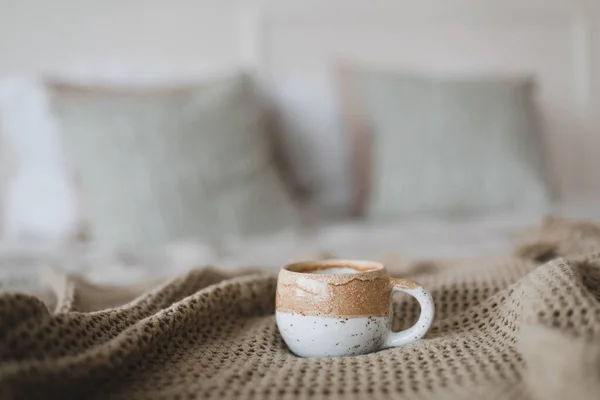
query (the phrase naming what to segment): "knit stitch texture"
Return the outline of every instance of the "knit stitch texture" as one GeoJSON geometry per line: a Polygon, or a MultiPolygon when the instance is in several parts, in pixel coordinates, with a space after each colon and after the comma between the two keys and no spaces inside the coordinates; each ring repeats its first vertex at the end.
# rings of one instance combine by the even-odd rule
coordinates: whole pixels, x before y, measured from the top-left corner
{"type": "MultiPolygon", "coordinates": [[[[545,222],[536,235],[518,247],[513,255],[492,259],[417,261],[388,266],[393,276],[414,278],[431,291],[438,310],[432,330],[418,343],[355,357],[304,359],[291,354],[280,337],[274,320],[275,274],[247,271],[229,275],[211,268],[195,270],[150,289],[144,286],[122,289],[93,286],[76,277],[56,275],[51,281],[57,300],[50,306],[34,296],[5,293],[0,295],[0,398],[13,399],[294,399],[298,398],[339,399],[391,398],[420,399],[598,399],[600,395],[600,226],[552,219],[545,222]]],[[[420,309],[411,297],[400,295],[394,306],[394,329],[403,329],[415,322],[420,309]]]]}

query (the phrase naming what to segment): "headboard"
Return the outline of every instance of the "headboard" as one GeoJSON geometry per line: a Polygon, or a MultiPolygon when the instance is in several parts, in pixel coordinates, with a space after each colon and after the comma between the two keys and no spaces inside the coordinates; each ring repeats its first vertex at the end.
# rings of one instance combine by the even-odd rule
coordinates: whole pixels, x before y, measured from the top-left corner
{"type": "Polygon", "coordinates": [[[340,124],[337,91],[334,78],[336,63],[351,62],[366,66],[387,67],[452,74],[533,74],[538,82],[539,104],[545,129],[545,141],[551,173],[561,197],[566,198],[600,190],[600,180],[594,178],[600,164],[592,149],[600,147],[600,134],[592,112],[600,107],[600,9],[586,1],[553,0],[537,1],[438,1],[425,1],[319,2],[305,2],[300,5],[248,9],[242,15],[242,53],[245,61],[255,68],[279,106],[288,147],[293,149],[291,156],[303,180],[318,188],[317,201],[322,207],[338,207],[349,200],[347,138],[340,124]]]}

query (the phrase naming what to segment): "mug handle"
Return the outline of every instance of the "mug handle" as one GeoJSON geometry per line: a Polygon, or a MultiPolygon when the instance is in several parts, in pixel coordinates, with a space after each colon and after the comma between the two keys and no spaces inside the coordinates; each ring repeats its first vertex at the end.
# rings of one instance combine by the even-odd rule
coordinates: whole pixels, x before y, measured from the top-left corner
{"type": "Polygon", "coordinates": [[[413,281],[406,279],[390,279],[392,285],[392,289],[390,295],[390,321],[392,320],[393,314],[392,301],[394,292],[401,292],[406,293],[414,297],[420,303],[421,312],[417,322],[411,328],[397,332],[389,331],[388,335],[381,347],[382,349],[400,346],[414,342],[422,338],[428,331],[433,321],[435,313],[435,306],[432,297],[428,291],[424,289],[421,285],[413,281]]]}

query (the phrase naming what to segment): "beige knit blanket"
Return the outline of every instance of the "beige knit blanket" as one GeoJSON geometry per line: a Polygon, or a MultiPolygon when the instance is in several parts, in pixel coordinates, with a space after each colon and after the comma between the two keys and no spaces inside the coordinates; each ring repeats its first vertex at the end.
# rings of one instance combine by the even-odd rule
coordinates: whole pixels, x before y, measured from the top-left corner
{"type": "MultiPolygon", "coordinates": [[[[390,269],[398,276],[411,276],[432,291],[437,307],[437,317],[431,332],[420,342],[363,356],[323,359],[301,359],[290,353],[278,334],[273,314],[276,276],[246,272],[232,277],[211,269],[196,270],[146,291],[146,287],[122,289],[94,287],[75,277],[56,278],[53,282],[57,302],[50,308],[39,299],[21,294],[0,294],[0,398],[5,399],[248,399],[334,398],[339,399],[393,398],[494,399],[600,399],[600,226],[549,219],[530,242],[522,244],[513,255],[500,259],[402,262],[390,269]]],[[[410,297],[399,297],[395,306],[395,329],[406,327],[416,319],[418,307],[410,297]]]]}

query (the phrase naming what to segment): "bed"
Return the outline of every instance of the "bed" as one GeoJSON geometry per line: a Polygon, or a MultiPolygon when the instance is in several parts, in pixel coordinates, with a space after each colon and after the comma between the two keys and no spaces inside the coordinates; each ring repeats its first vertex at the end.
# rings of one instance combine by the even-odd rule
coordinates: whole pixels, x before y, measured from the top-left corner
{"type": "MultiPolygon", "coordinates": [[[[384,259],[388,257],[464,257],[508,253],[523,231],[539,223],[549,211],[498,213],[467,219],[404,219],[385,223],[348,220],[352,199],[347,137],[339,117],[341,105],[335,89],[335,68],[349,60],[358,65],[406,69],[464,76],[472,74],[533,75],[539,86],[539,104],[545,129],[545,144],[557,197],[552,209],[559,214],[594,220],[598,212],[595,205],[597,158],[591,153],[597,139],[591,113],[598,101],[593,65],[596,11],[558,0],[550,4],[513,2],[485,7],[469,1],[458,6],[435,1],[424,5],[383,3],[374,5],[346,4],[318,5],[312,4],[239,8],[239,47],[233,50],[238,63],[253,71],[262,89],[278,108],[286,152],[298,183],[312,188],[312,197],[308,207],[317,223],[298,232],[284,232],[242,240],[229,239],[210,242],[199,240],[176,241],[152,248],[99,249],[93,244],[19,243],[19,235],[29,235],[32,227],[51,234],[64,233],[64,227],[74,218],[72,206],[80,199],[64,191],[65,181],[54,153],[41,157],[48,165],[23,170],[39,174],[24,180],[21,195],[14,195],[12,215],[4,217],[5,231],[12,237],[2,244],[2,274],[14,276],[4,286],[24,285],[30,267],[54,267],[79,272],[98,282],[131,282],[144,276],[165,276],[198,265],[212,264],[225,269],[249,263],[275,269],[291,259],[333,256],[384,259]],[[56,200],[42,207],[26,194],[34,186],[39,188],[42,181],[56,200]]],[[[78,82],[97,82],[154,79],[151,71],[133,71],[125,65],[120,71],[92,65],[75,71],[67,67],[54,72],[56,76],[69,77],[78,82]]],[[[27,140],[17,143],[20,151],[36,157],[36,134],[44,141],[55,142],[55,132],[40,130],[43,113],[29,119],[27,140]]],[[[39,100],[30,93],[29,106],[39,100]]]]}

